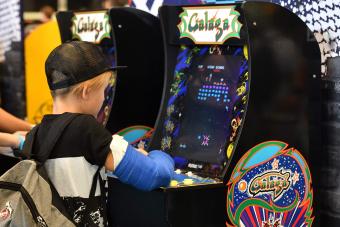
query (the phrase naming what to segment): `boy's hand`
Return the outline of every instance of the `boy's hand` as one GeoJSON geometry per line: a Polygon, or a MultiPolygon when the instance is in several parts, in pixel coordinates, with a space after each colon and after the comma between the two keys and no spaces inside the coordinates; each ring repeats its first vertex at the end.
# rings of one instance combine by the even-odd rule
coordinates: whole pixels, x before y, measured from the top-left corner
{"type": "Polygon", "coordinates": [[[137,148],[139,149],[135,149],[144,155],[148,155],[148,152],[141,148],[137,148]]]}
{"type": "Polygon", "coordinates": [[[28,132],[29,131],[17,131],[13,134],[17,135],[26,136],[28,132]]]}

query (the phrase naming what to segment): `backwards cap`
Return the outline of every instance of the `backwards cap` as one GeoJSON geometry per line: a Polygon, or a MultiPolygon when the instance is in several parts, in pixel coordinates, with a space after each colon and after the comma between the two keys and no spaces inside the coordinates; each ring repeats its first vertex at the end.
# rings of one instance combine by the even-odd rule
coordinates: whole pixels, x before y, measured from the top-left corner
{"type": "Polygon", "coordinates": [[[125,68],[125,66],[117,66],[113,67],[109,62],[99,46],[89,42],[79,41],[72,41],[60,45],[53,50],[49,55],[45,63],[45,72],[50,90],[55,90],[68,87],[93,78],[107,71],[115,70],[121,68],[125,68]]]}

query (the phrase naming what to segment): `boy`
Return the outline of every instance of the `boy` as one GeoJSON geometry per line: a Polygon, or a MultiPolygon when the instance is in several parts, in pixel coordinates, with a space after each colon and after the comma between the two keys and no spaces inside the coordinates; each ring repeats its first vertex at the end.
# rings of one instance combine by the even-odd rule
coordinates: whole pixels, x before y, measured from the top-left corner
{"type": "Polygon", "coordinates": [[[54,104],[53,109],[53,114],[44,117],[38,131],[33,150],[33,158],[39,161],[39,157],[43,157],[44,151],[39,149],[44,141],[49,130],[52,130],[59,120],[67,115],[78,114],[67,127],[58,141],[45,165],[49,177],[63,200],[67,210],[75,223],[79,226],[106,226],[105,219],[105,205],[99,196],[104,192],[96,191],[96,201],[88,199],[93,177],[98,167],[105,166],[106,170],[112,171],[122,181],[143,190],[149,190],[169,184],[174,168],[174,164],[171,157],[161,151],[153,151],[146,155],[142,154],[132,147],[121,137],[116,135],[112,136],[97,122],[96,118],[104,100],[104,92],[112,76],[115,76],[114,68],[108,63],[100,48],[92,43],[77,41],[72,41],[59,46],[52,51],[45,62],[45,68],[48,84],[52,94],[54,104]],[[91,207],[90,211],[85,209],[91,207]]]}

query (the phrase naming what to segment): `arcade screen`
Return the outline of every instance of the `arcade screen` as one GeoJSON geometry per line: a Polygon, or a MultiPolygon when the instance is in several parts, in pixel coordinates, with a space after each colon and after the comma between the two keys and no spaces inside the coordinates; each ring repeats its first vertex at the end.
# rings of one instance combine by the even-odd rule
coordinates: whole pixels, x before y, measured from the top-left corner
{"type": "MultiPolygon", "coordinates": [[[[176,165],[179,165],[181,158],[189,162],[201,162],[220,165],[227,160],[225,153],[228,145],[231,131],[231,121],[235,115],[233,108],[236,101],[238,99],[237,90],[239,84],[240,70],[242,62],[241,48],[234,48],[227,46],[205,46],[195,50],[191,49],[186,50],[182,48],[178,56],[176,70],[176,75],[182,75],[182,81],[176,83],[178,84],[176,101],[174,101],[178,114],[168,120],[174,121],[175,127],[172,137],[170,153],[177,159],[176,165]]],[[[171,98],[168,104],[171,104],[171,98]]]]}

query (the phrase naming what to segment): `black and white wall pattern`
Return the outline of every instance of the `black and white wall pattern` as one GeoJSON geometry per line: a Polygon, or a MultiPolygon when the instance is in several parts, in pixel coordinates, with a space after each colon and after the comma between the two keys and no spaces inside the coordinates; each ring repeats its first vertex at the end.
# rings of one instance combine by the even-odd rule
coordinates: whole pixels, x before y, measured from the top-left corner
{"type": "Polygon", "coordinates": [[[326,64],[327,59],[330,58],[340,56],[340,0],[272,0],[272,2],[277,3],[289,9],[300,17],[314,33],[315,36],[319,44],[322,58],[322,68],[321,70],[323,75],[326,75],[327,71],[326,64]]]}

